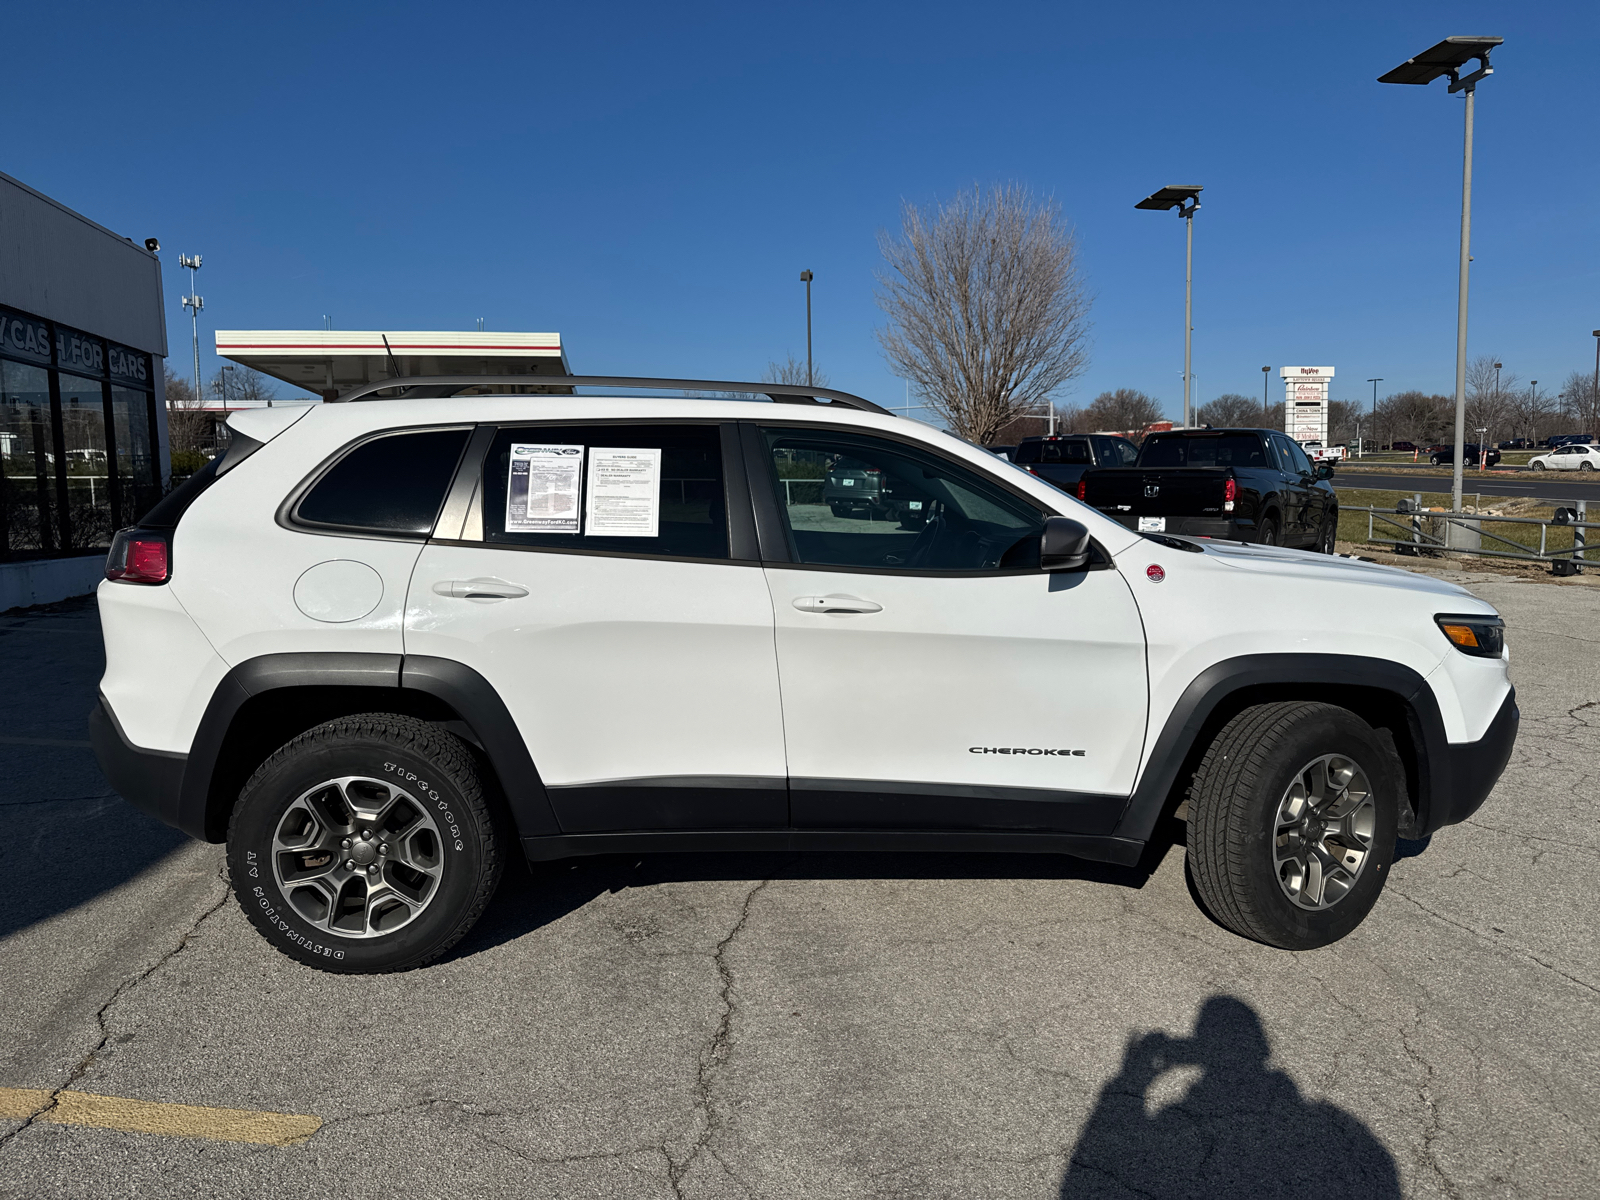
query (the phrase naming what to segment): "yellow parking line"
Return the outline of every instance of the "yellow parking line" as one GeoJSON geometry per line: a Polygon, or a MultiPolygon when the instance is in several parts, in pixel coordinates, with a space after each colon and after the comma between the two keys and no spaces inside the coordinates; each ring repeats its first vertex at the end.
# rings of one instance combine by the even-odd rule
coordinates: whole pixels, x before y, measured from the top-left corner
{"type": "Polygon", "coordinates": [[[289,1147],[309,1139],[321,1126],[321,1119],[314,1116],[141,1101],[74,1091],[0,1088],[0,1118],[88,1126],[140,1133],[289,1147]]]}

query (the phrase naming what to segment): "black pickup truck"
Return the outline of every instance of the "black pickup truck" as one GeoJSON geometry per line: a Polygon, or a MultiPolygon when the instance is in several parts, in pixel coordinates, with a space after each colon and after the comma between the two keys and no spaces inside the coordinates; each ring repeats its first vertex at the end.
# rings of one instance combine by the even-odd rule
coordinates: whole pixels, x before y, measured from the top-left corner
{"type": "Polygon", "coordinates": [[[1302,547],[1333,553],[1338,518],[1337,499],[1331,483],[1332,465],[1313,466],[1300,446],[1280,431],[1256,429],[1204,429],[1153,433],[1144,440],[1134,465],[1122,468],[1095,468],[1085,472],[1074,490],[1077,498],[1135,530],[1302,547]]]}

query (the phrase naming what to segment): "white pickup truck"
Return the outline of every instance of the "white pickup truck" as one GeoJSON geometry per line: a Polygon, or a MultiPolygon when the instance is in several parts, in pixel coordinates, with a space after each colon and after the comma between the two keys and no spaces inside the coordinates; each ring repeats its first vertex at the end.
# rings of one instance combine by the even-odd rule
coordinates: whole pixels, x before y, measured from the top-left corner
{"type": "Polygon", "coordinates": [[[1313,463],[1334,462],[1340,462],[1348,458],[1349,450],[1345,445],[1325,446],[1320,442],[1316,441],[1300,443],[1304,451],[1313,463]]]}

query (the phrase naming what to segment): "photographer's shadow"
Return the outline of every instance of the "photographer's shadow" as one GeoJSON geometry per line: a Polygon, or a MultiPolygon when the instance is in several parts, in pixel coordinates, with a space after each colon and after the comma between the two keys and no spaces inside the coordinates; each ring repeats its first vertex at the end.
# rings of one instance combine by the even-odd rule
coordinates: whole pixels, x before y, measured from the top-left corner
{"type": "Polygon", "coordinates": [[[1362,1122],[1333,1104],[1305,1099],[1290,1076],[1267,1065],[1272,1049],[1256,1012],[1237,997],[1213,996],[1201,1007],[1192,1037],[1177,1039],[1159,1031],[1130,1040],[1119,1075],[1105,1085],[1075,1147],[1060,1189],[1063,1200],[1097,1197],[1292,1197],[1296,1200],[1358,1196],[1378,1199],[1401,1196],[1395,1160],[1362,1122]],[[1170,1071],[1164,1090],[1199,1071],[1188,1088],[1163,1105],[1150,1091],[1170,1071]]]}

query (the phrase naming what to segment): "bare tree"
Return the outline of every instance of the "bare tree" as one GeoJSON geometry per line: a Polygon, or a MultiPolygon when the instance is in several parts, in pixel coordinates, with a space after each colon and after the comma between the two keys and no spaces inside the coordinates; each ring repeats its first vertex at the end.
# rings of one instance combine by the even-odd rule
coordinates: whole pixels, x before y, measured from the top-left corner
{"type": "Polygon", "coordinates": [[[1595,390],[1593,374],[1583,371],[1573,371],[1564,382],[1561,391],[1561,410],[1563,415],[1578,424],[1577,432],[1600,434],[1600,393],[1595,390]]]}
{"type": "Polygon", "coordinates": [[[205,409],[189,380],[172,372],[171,367],[166,367],[164,383],[167,412],[169,446],[174,457],[181,455],[200,455],[209,447],[214,415],[205,409]]]}
{"type": "Polygon", "coordinates": [[[877,337],[895,372],[910,381],[921,398],[959,435],[982,444],[1006,425],[1040,406],[1086,370],[1090,299],[1078,269],[1076,239],[1053,201],[1036,202],[1027,188],[1008,184],[983,194],[976,188],[928,211],[904,203],[899,237],[880,232],[879,245],[887,267],[878,274],[877,303],[889,320],[877,337]]]}
{"type": "Polygon", "coordinates": [[[249,407],[265,403],[279,398],[275,380],[249,367],[220,368],[209,383],[208,387],[218,402],[225,408],[249,407]]]}
{"type": "Polygon", "coordinates": [[[1484,428],[1490,431],[1487,437],[1494,437],[1497,431],[1503,434],[1516,420],[1512,395],[1518,390],[1519,380],[1515,373],[1495,370],[1496,356],[1478,356],[1469,363],[1467,375],[1466,416],[1468,441],[1477,439],[1476,429],[1484,428]]]}
{"type": "Polygon", "coordinates": [[[1124,388],[1100,393],[1083,412],[1083,423],[1088,430],[1112,431],[1134,435],[1141,435],[1145,427],[1164,418],[1157,402],[1141,391],[1124,388]]]}
{"type": "Polygon", "coordinates": [[[766,382],[793,385],[807,385],[823,388],[829,387],[829,377],[822,371],[813,366],[809,380],[806,363],[795,358],[792,353],[787,355],[785,362],[769,361],[761,376],[761,381],[766,382]]]}
{"type": "Polygon", "coordinates": [[[1196,423],[1218,427],[1242,427],[1259,428],[1265,418],[1261,402],[1237,393],[1224,394],[1201,406],[1195,413],[1196,423]]]}

